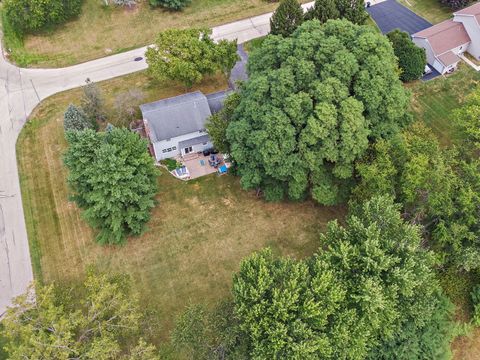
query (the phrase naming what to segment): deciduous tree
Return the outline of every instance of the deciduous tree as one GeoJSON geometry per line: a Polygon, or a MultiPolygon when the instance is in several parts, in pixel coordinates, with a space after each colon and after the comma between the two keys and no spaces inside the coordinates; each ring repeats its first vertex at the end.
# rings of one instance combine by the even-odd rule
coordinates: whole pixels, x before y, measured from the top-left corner
{"type": "Polygon", "coordinates": [[[399,62],[399,66],[401,70],[400,79],[405,82],[416,80],[420,78],[423,74],[427,63],[425,50],[415,45],[411,39],[409,33],[407,33],[397,29],[387,34],[387,36],[393,46],[394,52],[397,57],[399,62]]]}
{"type": "Polygon", "coordinates": [[[101,92],[96,83],[87,78],[86,84],[83,88],[83,95],[81,99],[81,109],[86,116],[93,122],[99,121],[103,121],[105,118],[104,104],[104,100],[101,92]]]}
{"type": "Polygon", "coordinates": [[[331,205],[343,200],[345,185],[352,178],[354,162],[367,150],[369,141],[391,136],[409,121],[406,113],[409,97],[398,78],[396,60],[391,46],[387,39],[368,27],[355,25],[347,21],[332,20],[323,25],[316,20],[305,23],[289,38],[268,37],[261,47],[251,55],[248,66],[250,79],[240,91],[240,102],[227,129],[227,139],[231,146],[231,155],[237,165],[242,185],[245,189],[262,189],[268,201],[281,199],[286,195],[292,199],[299,200],[310,194],[319,203],[331,205]]]}
{"type": "Polygon", "coordinates": [[[141,234],[150,216],[150,211],[154,206],[154,197],[157,191],[157,172],[152,159],[148,154],[146,141],[126,129],[114,128],[110,131],[99,133],[89,130],[67,133],[67,140],[69,145],[64,161],[69,170],[68,182],[73,193],[72,198],[84,211],[83,216],[93,227],[99,230],[97,241],[101,244],[119,244],[125,241],[126,236],[141,234]]]}
{"type": "Polygon", "coordinates": [[[270,19],[271,34],[276,35],[281,35],[286,37],[292,34],[296,29],[303,21],[304,12],[297,0],[282,0],[270,19]]]}
{"type": "Polygon", "coordinates": [[[136,295],[131,291],[129,279],[124,276],[110,276],[90,272],[85,280],[81,296],[67,302],[66,299],[72,297],[73,290],[62,290],[53,286],[37,286],[15,300],[13,307],[8,310],[4,320],[4,333],[7,339],[6,349],[10,360],[35,359],[56,359],[60,360],[77,359],[112,359],[125,360],[129,359],[148,360],[158,359],[155,348],[140,338],[139,322],[142,316],[136,295]],[[63,297],[61,293],[69,293],[63,297]]]}
{"type": "Polygon", "coordinates": [[[211,30],[205,29],[187,29],[183,30],[173,29],[169,29],[159,34],[157,38],[154,46],[149,48],[146,53],[146,57],[149,67],[148,72],[155,78],[161,80],[169,79],[183,82],[187,87],[191,87],[194,83],[198,83],[207,75],[212,75],[219,71],[229,74],[237,59],[236,48],[236,42],[222,40],[216,43],[210,38],[211,30]]]}

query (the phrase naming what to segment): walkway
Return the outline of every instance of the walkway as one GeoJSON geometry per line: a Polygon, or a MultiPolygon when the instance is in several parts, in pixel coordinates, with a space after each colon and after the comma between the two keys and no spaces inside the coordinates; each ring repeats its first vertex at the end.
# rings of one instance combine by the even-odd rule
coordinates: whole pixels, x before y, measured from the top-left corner
{"type": "MultiPolygon", "coordinates": [[[[135,62],[135,57],[144,57],[146,46],[138,49],[65,68],[55,69],[24,69],[13,66],[0,55],[0,317],[11,303],[12,298],[25,292],[33,277],[20,190],[15,148],[17,138],[30,113],[44,99],[56,93],[84,85],[86,77],[97,82],[143,70],[147,67],[145,60],[135,62]]],[[[212,28],[212,36],[215,40],[224,39],[238,39],[239,44],[268,34],[270,13],[212,28]]],[[[313,5],[312,2],[301,6],[305,9],[313,5]]]]}

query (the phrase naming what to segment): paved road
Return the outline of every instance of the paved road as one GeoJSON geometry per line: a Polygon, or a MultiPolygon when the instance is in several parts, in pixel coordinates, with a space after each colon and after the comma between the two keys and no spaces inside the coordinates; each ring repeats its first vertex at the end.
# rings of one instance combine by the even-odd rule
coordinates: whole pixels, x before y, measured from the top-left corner
{"type": "Polygon", "coordinates": [[[387,0],[367,8],[367,11],[377,24],[383,34],[385,34],[395,29],[399,29],[408,33],[411,34],[418,32],[432,26],[429,22],[395,0],[387,0]]]}
{"type": "MultiPolygon", "coordinates": [[[[77,65],[58,69],[22,69],[9,64],[0,54],[0,317],[11,303],[12,298],[24,292],[33,279],[31,263],[20,190],[15,148],[17,138],[30,113],[40,101],[56,93],[83,85],[87,77],[94,81],[100,81],[142,70],[147,67],[144,60],[136,62],[135,58],[144,56],[146,47],[77,65]]],[[[237,39],[241,43],[268,34],[271,13],[212,28],[212,37],[217,40],[222,39],[237,39]]],[[[304,9],[310,7],[313,3],[303,5],[304,9]]]]}

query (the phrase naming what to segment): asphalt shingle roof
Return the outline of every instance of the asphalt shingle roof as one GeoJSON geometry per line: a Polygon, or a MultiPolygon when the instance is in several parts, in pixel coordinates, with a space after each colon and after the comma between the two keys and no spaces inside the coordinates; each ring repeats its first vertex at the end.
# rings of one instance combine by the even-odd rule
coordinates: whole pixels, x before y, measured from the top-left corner
{"type": "Polygon", "coordinates": [[[212,114],[206,97],[200,91],[190,93],[142,105],[140,107],[143,116],[148,122],[150,130],[150,135],[152,142],[160,141],[198,131],[204,130],[207,118],[212,114]]]}

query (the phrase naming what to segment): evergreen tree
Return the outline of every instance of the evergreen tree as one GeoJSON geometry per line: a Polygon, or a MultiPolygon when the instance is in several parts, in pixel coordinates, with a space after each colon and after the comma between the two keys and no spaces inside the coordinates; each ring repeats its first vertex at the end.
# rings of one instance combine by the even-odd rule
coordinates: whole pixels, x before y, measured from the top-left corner
{"type": "Polygon", "coordinates": [[[281,35],[285,37],[290,36],[301,23],[302,23],[304,14],[302,8],[297,0],[282,0],[270,20],[271,34],[276,35],[281,35]]]}
{"type": "Polygon", "coordinates": [[[91,121],[89,121],[83,111],[71,103],[64,114],[64,127],[65,131],[81,131],[89,128],[93,128],[91,121]]]}
{"type": "Polygon", "coordinates": [[[81,99],[81,109],[86,116],[93,122],[95,122],[99,120],[103,121],[105,119],[104,110],[104,102],[102,94],[96,83],[91,81],[90,79],[86,79],[86,84],[83,88],[83,95],[81,99]]]}
{"type": "Polygon", "coordinates": [[[405,82],[416,80],[420,78],[424,73],[427,62],[425,50],[415,45],[411,39],[409,33],[407,33],[397,29],[387,34],[387,36],[393,46],[394,52],[398,59],[400,69],[401,69],[400,79],[405,82]]]}
{"type": "Polygon", "coordinates": [[[311,20],[316,19],[323,23],[331,19],[336,19],[340,18],[340,13],[337,7],[337,0],[316,0],[313,7],[310,8],[305,15],[305,20],[311,20]]]}
{"type": "Polygon", "coordinates": [[[84,209],[83,216],[91,225],[99,230],[97,241],[101,244],[118,244],[125,241],[126,236],[133,235],[140,235],[150,217],[150,211],[154,206],[154,197],[157,191],[157,172],[152,159],[148,153],[146,141],[142,139],[136,134],[124,128],[113,128],[111,131],[100,133],[87,129],[88,130],[67,133],[68,150],[64,157],[64,161],[69,170],[68,182],[73,192],[73,199],[80,208],[84,209]]]}

